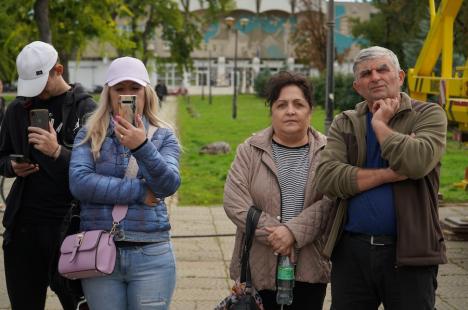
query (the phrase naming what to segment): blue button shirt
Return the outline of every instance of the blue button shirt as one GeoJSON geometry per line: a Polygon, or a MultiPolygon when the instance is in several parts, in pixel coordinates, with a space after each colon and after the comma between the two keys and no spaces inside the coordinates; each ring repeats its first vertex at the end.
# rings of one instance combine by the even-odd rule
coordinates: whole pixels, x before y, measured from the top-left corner
{"type": "MultiPolygon", "coordinates": [[[[390,182],[358,194],[349,200],[348,209],[348,220],[345,226],[345,230],[347,231],[372,235],[396,235],[396,224],[394,203],[393,188],[390,182]]],[[[371,123],[372,115],[369,111],[367,114],[367,133],[366,140],[367,146],[365,168],[375,169],[388,167],[388,162],[381,157],[381,149],[371,123]]]]}

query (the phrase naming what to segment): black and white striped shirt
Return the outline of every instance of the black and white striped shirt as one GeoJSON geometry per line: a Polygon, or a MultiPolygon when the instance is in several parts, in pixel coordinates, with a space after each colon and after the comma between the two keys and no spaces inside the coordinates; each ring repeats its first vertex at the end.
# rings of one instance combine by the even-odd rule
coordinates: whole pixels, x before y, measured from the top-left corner
{"type": "Polygon", "coordinates": [[[272,147],[274,161],[278,170],[278,177],[281,194],[281,222],[284,223],[297,216],[303,209],[305,188],[308,176],[309,164],[309,143],[303,146],[291,148],[277,143],[273,140],[272,147]]]}

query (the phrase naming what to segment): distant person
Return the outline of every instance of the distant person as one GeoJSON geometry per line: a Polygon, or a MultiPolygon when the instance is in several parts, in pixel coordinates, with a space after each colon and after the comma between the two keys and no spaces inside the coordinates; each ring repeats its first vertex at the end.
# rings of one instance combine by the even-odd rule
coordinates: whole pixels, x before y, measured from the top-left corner
{"type": "Polygon", "coordinates": [[[158,80],[156,87],[155,85],[155,90],[158,98],[159,100],[159,107],[161,108],[163,102],[168,93],[167,87],[166,86],[164,82],[160,80],[158,80]]]}
{"type": "Polygon", "coordinates": [[[140,60],[130,57],[123,57],[114,60],[108,70],[98,109],[89,119],[86,125],[77,135],[70,165],[70,187],[75,197],[81,201],[81,229],[85,231],[100,229],[109,231],[112,227],[112,211],[115,204],[128,205],[128,212],[118,227],[114,239],[118,250],[115,268],[112,274],[106,276],[82,279],[82,286],[90,309],[106,310],[127,309],[169,309],[176,281],[176,265],[170,235],[170,226],[167,209],[164,199],[175,193],[180,184],[179,163],[180,146],[172,129],[167,128],[166,123],[157,117],[157,98],[149,80],[148,72],[140,60]],[[134,123],[126,120],[120,109],[119,99],[121,95],[136,95],[136,113],[133,119],[134,123]],[[136,159],[137,177],[125,177],[127,167],[136,159]]]}
{"type": "Polygon", "coordinates": [[[234,281],[240,278],[240,260],[247,213],[251,206],[255,206],[263,211],[260,218],[250,254],[250,267],[253,285],[259,292],[266,310],[275,310],[281,308],[276,302],[276,280],[278,255],[289,256],[296,264],[293,303],[283,309],[295,309],[322,310],[327,284],[330,280],[330,262],[320,255],[325,239],[325,231],[332,209],[331,201],[317,192],[315,185],[316,180],[315,169],[326,141],[326,137],[310,126],[310,121],[312,110],[312,90],[307,79],[294,73],[281,72],[271,77],[268,84],[267,99],[271,115],[271,126],[255,134],[239,146],[227,178],[224,191],[224,210],[237,227],[236,239],[229,274],[234,281]]]}
{"type": "Polygon", "coordinates": [[[327,246],[329,256],[332,248],[332,309],[340,310],[357,309],[378,309],[381,302],[385,309],[434,309],[437,285],[438,264],[447,263],[445,243],[438,216],[438,199],[440,163],[446,142],[447,117],[440,105],[418,101],[401,91],[405,75],[401,69],[396,55],[388,49],[375,46],[360,51],[356,56],[353,67],[354,75],[353,88],[366,100],[357,104],[355,109],[343,112],[335,118],[330,128],[327,145],[322,153],[317,170],[318,191],[339,198],[338,211],[327,246]]]}
{"type": "Polygon", "coordinates": [[[54,272],[51,262],[59,247],[61,224],[71,205],[73,198],[68,188],[68,170],[73,142],[88,113],[95,109],[96,104],[80,84],[70,85],[62,77],[64,67],[59,62],[57,50],[51,45],[37,40],[25,46],[19,54],[16,61],[19,78],[16,99],[8,106],[0,132],[0,173],[6,177],[16,177],[6,201],[6,208],[3,220],[5,228],[3,244],[4,260],[7,289],[12,309],[44,309],[48,285],[52,288],[58,296],[64,309],[75,309],[77,301],[61,287],[49,279],[49,275],[54,272]],[[34,109],[48,109],[49,119],[48,130],[30,126],[30,112],[34,109]],[[9,154],[24,155],[23,161],[10,160],[9,154]]]}
{"type": "Polygon", "coordinates": [[[1,79],[0,81],[0,125],[2,122],[4,117],[6,106],[6,99],[2,96],[3,92],[3,83],[1,79]]]}

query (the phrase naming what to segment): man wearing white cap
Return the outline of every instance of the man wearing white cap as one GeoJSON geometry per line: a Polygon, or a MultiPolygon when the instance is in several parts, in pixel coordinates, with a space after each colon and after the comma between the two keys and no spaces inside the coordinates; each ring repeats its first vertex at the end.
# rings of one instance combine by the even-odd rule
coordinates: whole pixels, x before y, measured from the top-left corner
{"type": "Polygon", "coordinates": [[[58,62],[58,54],[52,45],[39,41],[35,41],[25,46],[16,59],[19,77],[17,98],[8,106],[0,133],[0,173],[6,177],[16,177],[6,202],[7,206],[3,220],[5,228],[3,247],[6,280],[9,298],[13,309],[44,309],[48,285],[57,293],[64,309],[75,309],[74,298],[49,279],[56,266],[50,265],[60,241],[60,227],[73,199],[68,187],[68,173],[71,151],[75,135],[83,124],[86,115],[94,109],[96,105],[91,96],[85,92],[79,84],[70,85],[62,77],[64,67],[58,62]],[[37,109],[47,110],[49,120],[48,129],[30,126],[30,116],[37,109]],[[12,154],[23,157],[12,161],[12,154]]]}

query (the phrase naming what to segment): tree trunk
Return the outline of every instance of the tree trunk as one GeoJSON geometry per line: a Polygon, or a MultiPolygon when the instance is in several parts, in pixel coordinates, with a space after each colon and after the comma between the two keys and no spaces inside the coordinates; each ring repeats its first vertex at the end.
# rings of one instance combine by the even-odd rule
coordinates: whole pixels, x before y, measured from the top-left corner
{"type": "Polygon", "coordinates": [[[46,42],[52,44],[52,35],[50,30],[49,15],[49,0],[36,0],[34,6],[34,16],[39,32],[41,41],[46,42]]]}

